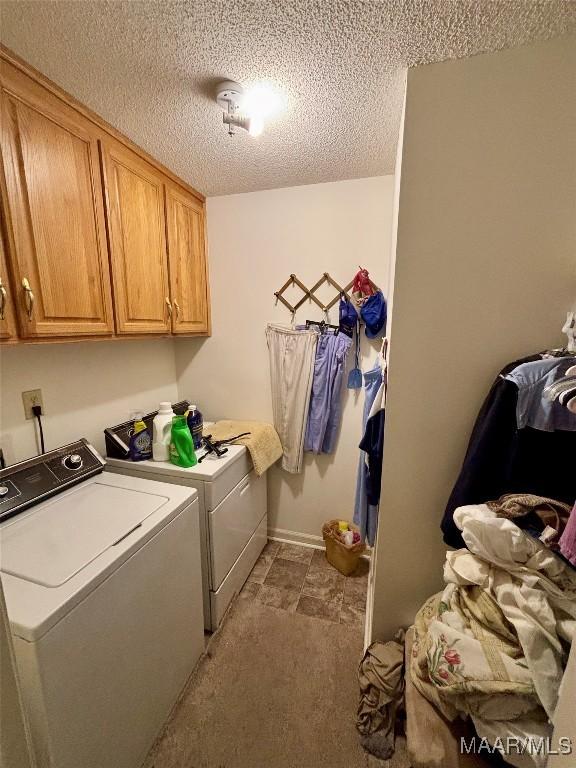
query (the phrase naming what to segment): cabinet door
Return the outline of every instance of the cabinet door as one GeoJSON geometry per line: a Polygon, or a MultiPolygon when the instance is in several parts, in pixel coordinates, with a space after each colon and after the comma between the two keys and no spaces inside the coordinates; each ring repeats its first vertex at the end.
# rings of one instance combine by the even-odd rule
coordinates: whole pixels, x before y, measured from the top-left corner
{"type": "Polygon", "coordinates": [[[156,333],[169,333],[171,308],[169,296],[163,189],[164,177],[152,166],[129,149],[117,142],[106,141],[102,146],[105,175],[105,186],[117,331],[121,334],[156,333]]]}
{"type": "Polygon", "coordinates": [[[11,288],[11,284],[8,275],[8,269],[5,255],[2,235],[0,234],[0,340],[5,341],[11,341],[16,340],[17,336],[14,308],[14,297],[11,288]]]}
{"type": "Polygon", "coordinates": [[[94,335],[112,333],[113,323],[109,271],[97,141],[92,124],[71,107],[6,62],[1,63],[1,142],[5,176],[8,228],[11,234],[9,256],[18,293],[17,307],[22,337],[94,335]]]}
{"type": "Polygon", "coordinates": [[[205,237],[205,217],[203,203],[191,195],[169,183],[166,187],[166,213],[171,295],[173,307],[172,326],[173,333],[189,333],[208,334],[210,330],[210,322],[205,237]]]}

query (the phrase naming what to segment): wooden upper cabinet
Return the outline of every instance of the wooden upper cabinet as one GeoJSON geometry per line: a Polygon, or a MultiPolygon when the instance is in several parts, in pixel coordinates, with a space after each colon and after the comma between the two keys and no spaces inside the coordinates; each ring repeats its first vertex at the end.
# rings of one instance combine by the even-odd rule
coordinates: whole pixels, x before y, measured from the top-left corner
{"type": "Polygon", "coordinates": [[[2,61],[0,73],[1,95],[1,142],[5,181],[5,200],[9,253],[17,296],[17,306],[21,336],[26,337],[98,335],[112,334],[113,319],[97,135],[91,122],[63,101],[6,61],[2,61]]]}
{"type": "Polygon", "coordinates": [[[68,337],[155,334],[209,334],[210,312],[206,258],[204,197],[59,87],[0,45],[0,198],[4,240],[0,273],[0,301],[4,306],[4,319],[0,318],[1,340],[62,340],[68,337]]]}
{"type": "Polygon", "coordinates": [[[14,298],[8,273],[8,269],[4,250],[3,239],[0,232],[0,340],[5,341],[15,340],[17,337],[17,333],[14,308],[14,298]]]}
{"type": "Polygon", "coordinates": [[[163,175],[129,148],[114,140],[105,140],[101,145],[105,177],[106,203],[116,318],[116,329],[119,334],[158,333],[169,333],[171,311],[165,229],[163,175]]]}
{"type": "Polygon", "coordinates": [[[172,324],[172,333],[191,333],[208,334],[210,329],[208,282],[205,243],[204,206],[201,201],[172,184],[166,184],[166,210],[171,299],[173,307],[172,324]]]}

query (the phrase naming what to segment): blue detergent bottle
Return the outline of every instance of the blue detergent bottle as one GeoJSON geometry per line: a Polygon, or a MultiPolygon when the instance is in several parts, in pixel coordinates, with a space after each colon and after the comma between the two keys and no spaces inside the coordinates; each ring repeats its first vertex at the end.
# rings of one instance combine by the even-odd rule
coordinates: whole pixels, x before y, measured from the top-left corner
{"type": "Polygon", "coordinates": [[[132,461],[141,461],[150,459],[152,456],[152,442],[150,433],[146,424],[144,421],[142,412],[135,411],[132,416],[134,423],[132,431],[129,440],[129,456],[132,461]]]}
{"type": "Polygon", "coordinates": [[[187,419],[188,426],[192,435],[195,449],[196,450],[200,449],[202,445],[203,421],[202,413],[198,410],[197,406],[193,404],[189,408],[187,419]]]}

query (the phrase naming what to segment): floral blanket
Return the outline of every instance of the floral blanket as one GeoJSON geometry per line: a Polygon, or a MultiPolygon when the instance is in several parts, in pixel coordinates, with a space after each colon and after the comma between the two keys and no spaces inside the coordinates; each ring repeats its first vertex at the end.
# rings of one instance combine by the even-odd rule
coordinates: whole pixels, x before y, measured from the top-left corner
{"type": "MultiPolygon", "coordinates": [[[[410,676],[420,692],[451,720],[459,716],[471,716],[479,733],[492,741],[498,734],[503,738],[511,733],[546,734],[557,702],[558,689],[576,627],[576,572],[543,545],[518,528],[512,521],[498,517],[485,505],[472,505],[455,510],[454,518],[469,549],[447,553],[444,571],[445,590],[428,600],[416,616],[410,676]]],[[[533,765],[540,765],[538,756],[534,756],[533,765]]]]}
{"type": "Polygon", "coordinates": [[[457,588],[450,584],[444,592],[430,598],[419,612],[415,622],[415,634],[412,655],[412,678],[419,691],[440,710],[450,721],[462,714],[497,720],[506,720],[524,715],[538,708],[535,688],[519,644],[496,605],[476,587],[457,588]],[[480,615],[484,608],[485,616],[480,615]]]}

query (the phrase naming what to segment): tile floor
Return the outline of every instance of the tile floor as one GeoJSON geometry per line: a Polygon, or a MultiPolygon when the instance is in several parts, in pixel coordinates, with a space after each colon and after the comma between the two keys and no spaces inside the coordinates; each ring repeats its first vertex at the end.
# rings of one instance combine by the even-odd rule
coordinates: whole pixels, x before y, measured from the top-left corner
{"type": "Polygon", "coordinates": [[[266,605],[332,622],[362,627],[364,623],[369,562],[362,558],[356,571],[352,576],[345,577],[328,563],[323,550],[291,544],[269,541],[252,571],[242,591],[243,597],[250,597],[266,605]]]}

